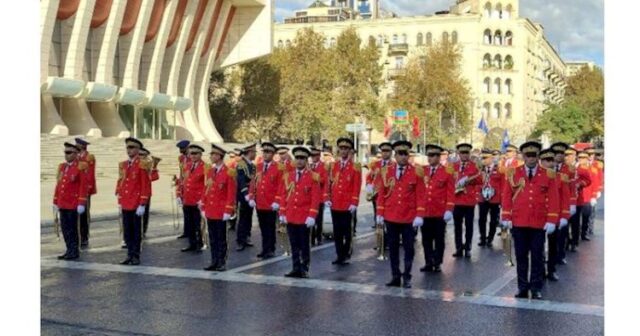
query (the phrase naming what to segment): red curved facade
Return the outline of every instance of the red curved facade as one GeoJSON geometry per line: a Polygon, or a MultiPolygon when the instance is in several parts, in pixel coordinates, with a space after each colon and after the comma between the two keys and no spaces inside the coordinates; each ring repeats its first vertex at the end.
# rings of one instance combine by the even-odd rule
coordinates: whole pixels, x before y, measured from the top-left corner
{"type": "Polygon", "coordinates": [[[178,37],[183,20],[184,13],[186,9],[187,0],[180,0],[177,6],[176,11],[172,23],[167,43],[166,47],[168,48],[171,47],[178,37]]]}
{"type": "Polygon", "coordinates": [[[161,23],[166,4],[166,0],[155,0],[154,5],[152,9],[150,20],[147,28],[147,32],[145,38],[145,42],[152,40],[157,34],[161,23]]]}
{"type": "Polygon", "coordinates": [[[113,0],[96,0],[95,6],[90,26],[92,29],[100,27],[101,25],[105,23],[109,16],[113,0]]]}
{"type": "Polygon", "coordinates": [[[57,19],[60,20],[65,20],[69,18],[75,14],[79,6],[80,0],[60,0],[57,13],[57,19]]]}
{"type": "Polygon", "coordinates": [[[125,11],[122,23],[120,30],[120,36],[125,35],[129,33],[135,26],[140,10],[141,6],[141,0],[127,0],[125,11]]]}

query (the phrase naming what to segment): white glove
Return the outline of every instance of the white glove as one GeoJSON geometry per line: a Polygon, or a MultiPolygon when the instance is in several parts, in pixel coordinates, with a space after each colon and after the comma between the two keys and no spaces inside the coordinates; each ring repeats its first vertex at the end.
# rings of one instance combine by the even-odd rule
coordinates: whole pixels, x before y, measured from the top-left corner
{"type": "Polygon", "coordinates": [[[198,208],[202,211],[204,207],[204,203],[203,205],[202,201],[198,201],[197,204],[198,208]]]}
{"type": "Polygon", "coordinates": [[[376,224],[382,225],[383,223],[384,225],[384,217],[379,215],[377,215],[376,218],[376,224]]]}
{"type": "Polygon", "coordinates": [[[272,203],[271,207],[273,211],[278,211],[279,209],[280,208],[278,203],[274,202],[275,203],[272,203]]]}
{"type": "Polygon", "coordinates": [[[315,219],[311,217],[307,217],[305,221],[305,224],[307,228],[310,228],[314,226],[315,224],[315,219]]]}
{"type": "Polygon", "coordinates": [[[78,205],[77,208],[77,213],[79,214],[83,214],[85,211],[85,206],[83,205],[78,205]]]}
{"type": "Polygon", "coordinates": [[[53,204],[52,207],[53,212],[56,213],[60,210],[59,209],[57,205],[53,204]]]}
{"type": "Polygon", "coordinates": [[[590,202],[591,206],[595,206],[597,204],[597,200],[595,198],[591,198],[590,202]]]}
{"type": "Polygon", "coordinates": [[[576,211],[576,206],[574,205],[570,205],[570,214],[571,216],[575,215],[576,211]]]}
{"type": "Polygon", "coordinates": [[[348,209],[348,211],[349,211],[353,214],[357,210],[357,206],[353,205],[350,205],[348,209]]]}
{"type": "Polygon", "coordinates": [[[502,227],[505,229],[511,229],[512,227],[512,221],[508,221],[504,220],[503,222],[502,220],[502,227]]]}
{"type": "Polygon", "coordinates": [[[601,196],[601,192],[598,192],[597,194],[597,198],[598,200],[601,196]]]}
{"type": "Polygon", "coordinates": [[[551,223],[546,223],[544,226],[544,230],[546,231],[547,235],[552,234],[555,230],[555,225],[551,223]]]}
{"type": "Polygon", "coordinates": [[[230,214],[224,213],[223,216],[222,220],[225,221],[226,221],[230,220],[231,216],[230,214]]]}
{"type": "Polygon", "coordinates": [[[256,202],[253,200],[249,200],[248,203],[251,208],[255,208],[256,206],[256,202]]]}
{"type": "Polygon", "coordinates": [[[324,203],[326,208],[331,208],[332,204],[332,203],[331,201],[327,201],[324,203]]]}
{"type": "Polygon", "coordinates": [[[561,218],[559,223],[560,229],[561,229],[567,226],[568,225],[568,221],[564,218],[561,218]]]}
{"type": "Polygon", "coordinates": [[[449,222],[453,219],[453,215],[451,211],[447,210],[444,214],[443,219],[445,222],[449,222]]]}
{"type": "Polygon", "coordinates": [[[414,221],[413,219],[413,224],[412,224],[414,228],[420,228],[423,224],[423,218],[421,217],[415,217],[414,221]]]}
{"type": "Polygon", "coordinates": [[[286,224],[287,222],[286,216],[280,216],[279,219],[280,223],[286,224]]]}
{"type": "Polygon", "coordinates": [[[144,215],[145,211],[145,206],[143,205],[139,205],[136,210],[136,215],[140,217],[144,215]]]}
{"type": "Polygon", "coordinates": [[[244,197],[245,201],[249,202],[250,200],[250,199],[249,195],[247,195],[244,197]]]}
{"type": "Polygon", "coordinates": [[[374,188],[372,184],[367,184],[365,188],[366,189],[366,193],[371,194],[373,194],[374,190],[374,188]]]}
{"type": "Polygon", "coordinates": [[[176,203],[178,207],[183,207],[183,205],[182,198],[178,197],[176,199],[176,203]]]}
{"type": "Polygon", "coordinates": [[[467,182],[468,178],[469,177],[465,176],[459,180],[457,184],[458,187],[462,186],[467,182]]]}

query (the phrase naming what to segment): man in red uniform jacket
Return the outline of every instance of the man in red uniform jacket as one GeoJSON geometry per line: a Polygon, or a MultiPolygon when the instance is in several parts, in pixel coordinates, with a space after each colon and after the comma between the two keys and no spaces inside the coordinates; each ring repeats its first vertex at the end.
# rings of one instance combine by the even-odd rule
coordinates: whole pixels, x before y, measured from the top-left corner
{"type": "Polygon", "coordinates": [[[379,143],[378,148],[380,151],[381,159],[372,161],[369,166],[369,170],[366,176],[366,193],[371,197],[371,201],[373,205],[374,219],[376,215],[376,201],[377,191],[375,187],[375,182],[382,168],[388,165],[392,162],[391,158],[392,152],[392,144],[388,142],[384,142],[380,144],[379,143]]]}
{"type": "MultiPolygon", "coordinates": [[[[592,182],[588,165],[581,165],[576,162],[578,152],[574,148],[569,148],[566,152],[565,164],[572,173],[569,177],[571,182],[571,191],[575,198],[575,210],[569,219],[570,225],[570,229],[569,242],[568,246],[570,251],[575,252],[580,240],[580,221],[582,214],[583,205],[589,202],[591,193],[590,194],[589,188],[592,182]]],[[[582,154],[583,158],[586,154],[582,154]]]]}
{"type": "Polygon", "coordinates": [[[257,164],[256,169],[255,181],[250,185],[249,192],[249,205],[256,210],[262,237],[262,251],[256,256],[259,258],[268,259],[275,256],[276,232],[276,226],[277,212],[280,206],[280,201],[277,192],[279,187],[282,182],[282,177],[285,170],[285,165],[274,161],[273,157],[277,148],[272,143],[264,142],[261,147],[263,156],[263,161],[257,164]]]}
{"type": "Polygon", "coordinates": [[[378,195],[377,200],[378,210],[376,220],[377,224],[384,224],[388,235],[392,280],[386,286],[411,288],[411,272],[414,255],[414,246],[416,231],[424,224],[425,210],[425,198],[426,194],[423,168],[419,165],[413,167],[409,162],[409,152],[412,146],[409,141],[399,140],[392,145],[395,152],[396,164],[390,165],[382,169],[377,180],[378,195]],[[400,236],[404,251],[404,272],[400,272],[399,251],[400,236]]]}
{"type": "Polygon", "coordinates": [[[503,227],[511,229],[515,248],[518,283],[517,298],[528,298],[530,290],[533,299],[542,299],[542,293],[544,269],[544,252],[545,234],[552,234],[559,219],[559,200],[554,171],[545,169],[538,164],[539,154],[542,147],[540,143],[531,141],[523,144],[520,149],[525,159],[525,164],[517,168],[509,168],[506,172],[506,180],[503,188],[502,201],[502,211],[503,227]],[[531,262],[531,274],[529,278],[529,262],[531,262]]]}
{"type": "Polygon", "coordinates": [[[352,231],[351,223],[353,215],[357,209],[361,187],[361,166],[349,159],[349,154],[354,145],[350,138],[339,138],[337,141],[340,159],[335,162],[331,163],[329,171],[329,192],[324,201],[326,207],[331,209],[333,228],[333,232],[337,256],[337,259],[332,262],[332,264],[344,265],[348,264],[348,259],[351,251],[352,231]]]}
{"type": "MultiPolygon", "coordinates": [[[[178,157],[178,167],[179,175],[176,177],[174,177],[175,188],[176,198],[177,207],[183,208],[182,199],[178,196],[181,192],[183,177],[182,175],[185,167],[189,164],[188,146],[190,145],[190,141],[186,140],[181,140],[175,145],[178,147],[180,154],[178,157]]],[[[178,236],[179,239],[183,238],[187,238],[186,228],[184,224],[186,221],[186,216],[183,211],[183,231],[182,235],[178,236]]]]}
{"type": "Polygon", "coordinates": [[[325,164],[320,160],[321,154],[321,149],[314,147],[309,148],[311,158],[311,162],[309,166],[309,169],[318,175],[320,180],[321,200],[320,198],[318,213],[315,219],[316,224],[312,228],[311,245],[313,246],[322,244],[323,234],[324,206],[323,199],[328,196],[328,173],[325,164]]]}
{"type": "Polygon", "coordinates": [[[586,150],[586,151],[589,156],[589,164],[592,168],[592,174],[597,184],[591,188],[595,196],[595,202],[591,202],[591,211],[588,224],[588,230],[584,240],[590,240],[588,236],[593,234],[593,228],[595,217],[597,203],[600,198],[602,194],[603,187],[604,181],[604,167],[601,161],[596,160],[596,154],[597,150],[594,148],[590,148],[586,150]]]}
{"type": "Polygon", "coordinates": [[[228,250],[227,235],[227,222],[235,211],[237,186],[236,179],[236,170],[225,165],[223,159],[226,152],[223,148],[212,144],[210,155],[212,166],[208,171],[205,177],[205,190],[202,195],[199,205],[205,216],[207,221],[208,231],[211,250],[212,261],[210,265],[203,269],[209,271],[225,271],[228,250]]]}
{"type": "Polygon", "coordinates": [[[478,185],[479,189],[479,218],[478,222],[480,235],[480,241],[477,246],[486,246],[491,248],[493,239],[499,222],[502,187],[504,179],[504,168],[500,168],[494,161],[494,154],[489,150],[483,150],[481,154],[482,164],[481,170],[482,176],[481,183],[478,185]],[[487,237],[487,231],[486,224],[489,216],[489,232],[487,237]]]}
{"type": "Polygon", "coordinates": [[[127,258],[120,264],[127,265],[138,265],[140,262],[140,249],[142,232],[141,219],[144,214],[150,195],[151,185],[148,170],[148,162],[140,160],[139,151],[143,146],[141,142],[137,139],[129,137],[125,140],[127,153],[129,159],[119,163],[119,178],[116,187],[116,193],[122,214],[122,219],[125,243],[127,247],[127,258]]]}
{"type": "Polygon", "coordinates": [[[566,251],[568,240],[569,227],[568,223],[576,211],[576,197],[575,184],[572,180],[575,174],[575,166],[571,165],[565,164],[565,157],[567,154],[575,156],[575,151],[570,148],[568,144],[562,142],[558,142],[551,145],[555,160],[553,169],[555,170],[557,175],[564,186],[565,191],[560,195],[562,204],[564,205],[560,217],[559,226],[557,230],[557,253],[556,264],[566,265],[566,251]]]}
{"type": "Polygon", "coordinates": [[[79,149],[78,158],[79,162],[84,162],[87,166],[87,181],[88,195],[86,205],[86,211],[80,214],[80,231],[81,241],[80,246],[83,248],[88,246],[90,231],[91,196],[97,193],[95,174],[95,164],[96,164],[94,155],[88,152],[87,147],[90,143],[81,138],[75,138],[76,147],[79,149]]]}
{"type": "Polygon", "coordinates": [[[518,152],[518,148],[514,145],[509,144],[511,145],[507,145],[506,149],[505,156],[501,161],[500,163],[500,167],[505,168],[515,168],[520,166],[524,163],[522,161],[518,160],[517,156],[518,152]]]}
{"type": "Polygon", "coordinates": [[[597,203],[597,197],[600,186],[599,173],[597,168],[589,162],[589,158],[588,153],[586,151],[578,153],[578,158],[579,162],[578,169],[583,172],[588,172],[589,177],[591,182],[589,186],[583,187],[579,193],[577,203],[579,208],[581,224],[580,232],[581,240],[586,241],[591,240],[588,236],[591,228],[592,213],[594,208],[597,203]]]}
{"type": "Polygon", "coordinates": [[[284,276],[289,277],[308,278],[310,262],[310,230],[316,223],[315,219],[318,213],[318,205],[321,201],[320,175],[307,168],[307,163],[310,151],[303,147],[296,147],[292,150],[295,160],[295,166],[292,172],[285,172],[279,191],[280,199],[282,203],[280,210],[280,221],[287,224],[287,232],[289,237],[292,255],[292,270],[284,276]]]}
{"type": "Polygon", "coordinates": [[[190,251],[195,251],[200,252],[203,245],[201,233],[201,222],[202,220],[201,213],[198,208],[198,203],[201,199],[204,191],[205,176],[210,166],[201,160],[204,149],[198,145],[192,144],[188,147],[190,160],[183,170],[183,184],[181,192],[178,196],[182,201],[183,205],[183,211],[185,215],[185,225],[189,242],[189,246],[182,249],[183,252],[190,251]]]}
{"type": "MultiPolygon", "coordinates": [[[[159,180],[159,172],[153,161],[152,157],[150,157],[151,153],[145,148],[142,148],[139,153],[141,160],[148,162],[148,169],[150,181],[153,182],[159,180]]],[[[152,186],[151,186],[149,195],[149,199],[145,208],[145,212],[142,218],[143,232],[143,240],[146,236],[146,233],[148,229],[149,218],[150,206],[152,194],[152,186]]]]}
{"type": "Polygon", "coordinates": [[[53,209],[54,213],[59,213],[61,227],[66,247],[66,252],[62,255],[58,256],[58,259],[71,260],[79,258],[78,223],[78,215],[83,214],[86,210],[86,204],[88,197],[89,168],[86,162],[80,161],[78,159],[79,148],[73,144],[65,142],[64,147],[65,162],[59,164],[58,168],[56,185],[53,198],[53,209]]]}
{"type": "Polygon", "coordinates": [[[453,219],[454,199],[455,201],[454,190],[454,171],[452,166],[446,167],[440,163],[440,157],[443,149],[436,145],[426,145],[426,152],[428,164],[424,169],[424,182],[426,189],[426,195],[422,206],[425,210],[424,220],[424,224],[421,228],[422,238],[422,242],[426,263],[426,265],[419,270],[422,272],[441,272],[441,266],[443,259],[445,244],[445,231],[446,223],[453,219]]]}
{"type": "Polygon", "coordinates": [[[454,228],[456,251],[452,257],[459,257],[463,256],[463,249],[465,258],[471,258],[471,246],[473,235],[473,225],[475,208],[477,201],[477,187],[481,182],[481,175],[475,163],[470,160],[470,153],[472,146],[466,143],[461,143],[456,146],[460,159],[461,160],[453,164],[456,180],[455,189],[455,205],[453,213],[454,221],[454,228]],[[462,237],[463,221],[465,228],[465,240],[463,245],[462,237]]]}

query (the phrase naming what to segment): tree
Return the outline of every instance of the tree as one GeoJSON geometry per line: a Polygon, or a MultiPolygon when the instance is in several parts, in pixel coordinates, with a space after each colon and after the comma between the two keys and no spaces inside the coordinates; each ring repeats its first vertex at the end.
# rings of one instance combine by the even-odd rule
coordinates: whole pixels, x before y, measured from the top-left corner
{"type": "Polygon", "coordinates": [[[227,70],[219,70],[212,72],[209,90],[210,113],[213,122],[216,126],[222,137],[225,141],[231,141],[235,140],[233,136],[234,130],[239,127],[241,118],[237,115],[237,94],[234,92],[239,80],[239,74],[231,68],[227,70]]]}
{"type": "Polygon", "coordinates": [[[536,127],[531,137],[538,137],[546,132],[550,133],[550,136],[553,141],[560,141],[570,143],[581,141],[584,135],[588,134],[592,131],[592,127],[589,116],[583,112],[583,109],[575,102],[571,102],[563,105],[552,105],[548,111],[543,114],[538,120],[536,127]]]}
{"type": "Polygon", "coordinates": [[[471,126],[470,111],[471,94],[467,80],[461,76],[461,61],[462,55],[457,45],[445,42],[435,44],[431,47],[423,46],[417,57],[413,57],[408,63],[403,74],[396,80],[396,92],[393,102],[395,107],[407,109],[411,113],[426,119],[426,136],[429,142],[440,142],[447,146],[452,146],[462,136],[468,134],[471,126]]]}

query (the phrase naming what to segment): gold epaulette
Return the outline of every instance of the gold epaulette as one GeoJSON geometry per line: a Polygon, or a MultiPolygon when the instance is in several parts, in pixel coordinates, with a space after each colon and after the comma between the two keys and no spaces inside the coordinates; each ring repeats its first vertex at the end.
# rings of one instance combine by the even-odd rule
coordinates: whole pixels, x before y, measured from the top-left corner
{"type": "Polygon", "coordinates": [[[422,166],[420,165],[415,165],[415,167],[416,175],[421,178],[425,177],[424,176],[424,170],[422,166]]]}
{"type": "Polygon", "coordinates": [[[591,169],[591,170],[593,173],[597,173],[598,172],[597,168],[596,168],[592,166],[591,169]]]}
{"type": "Polygon", "coordinates": [[[568,169],[570,173],[575,173],[576,169],[576,167],[572,165],[567,165],[568,169]]]}
{"type": "Polygon", "coordinates": [[[375,169],[375,165],[379,162],[381,161],[379,160],[374,160],[368,165],[370,166],[368,166],[370,170],[374,170],[375,169]]]}
{"type": "Polygon", "coordinates": [[[556,172],[552,169],[548,169],[547,167],[546,172],[547,170],[547,175],[550,179],[551,178],[555,179],[556,175],[556,172]]]}
{"type": "MultiPolygon", "coordinates": [[[[275,163],[277,164],[277,168],[281,171],[284,171],[286,168],[284,164],[280,162],[275,163]]],[[[263,164],[264,166],[264,163],[263,164]]]]}
{"type": "Polygon", "coordinates": [[[517,167],[523,166],[524,165],[524,161],[522,160],[517,160],[517,167]]]}
{"type": "Polygon", "coordinates": [[[82,171],[86,171],[87,170],[89,166],[87,162],[84,161],[80,161],[78,164],[78,169],[82,171]]]}
{"type": "Polygon", "coordinates": [[[560,173],[561,178],[561,182],[562,181],[566,183],[570,182],[570,180],[567,174],[563,173],[560,173]]]}
{"type": "Polygon", "coordinates": [[[144,160],[140,160],[139,167],[143,169],[147,170],[151,168],[151,165],[149,161],[144,160]]]}
{"type": "Polygon", "coordinates": [[[204,175],[207,175],[208,171],[211,169],[211,165],[208,163],[204,163],[203,169],[204,175]]]}
{"type": "Polygon", "coordinates": [[[311,172],[313,181],[319,183],[320,181],[320,175],[318,173],[314,172],[311,172]]]}
{"type": "Polygon", "coordinates": [[[359,172],[362,170],[362,167],[360,163],[356,162],[355,164],[354,162],[354,169],[359,172]]]}
{"type": "Polygon", "coordinates": [[[332,163],[328,161],[323,164],[325,164],[325,168],[327,171],[331,171],[332,169],[332,163]]]}
{"type": "Polygon", "coordinates": [[[498,166],[498,170],[497,168],[498,173],[503,174],[505,174],[506,170],[507,169],[503,166],[498,166]]]}
{"type": "Polygon", "coordinates": [[[94,155],[89,153],[87,157],[87,161],[90,162],[95,162],[95,157],[94,155]]]}
{"type": "Polygon", "coordinates": [[[238,161],[237,165],[237,169],[241,169],[245,170],[247,169],[247,165],[245,160],[241,160],[239,161],[238,161]]]}
{"type": "Polygon", "coordinates": [[[451,165],[447,165],[445,169],[446,173],[447,173],[451,175],[453,175],[455,171],[453,166],[451,165]]]}
{"type": "Polygon", "coordinates": [[[515,173],[515,168],[511,167],[508,167],[506,170],[506,175],[509,177],[513,177],[515,173]]]}
{"type": "Polygon", "coordinates": [[[227,175],[234,178],[237,176],[237,170],[233,168],[228,168],[227,171],[227,175]]]}

